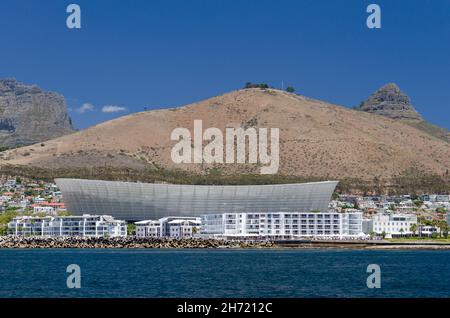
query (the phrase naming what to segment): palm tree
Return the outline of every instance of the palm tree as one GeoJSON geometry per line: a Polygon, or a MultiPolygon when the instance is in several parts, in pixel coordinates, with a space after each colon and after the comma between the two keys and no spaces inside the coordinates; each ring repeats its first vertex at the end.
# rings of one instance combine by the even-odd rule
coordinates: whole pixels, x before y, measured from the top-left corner
{"type": "Polygon", "coordinates": [[[417,221],[419,228],[419,237],[422,237],[422,229],[423,225],[425,222],[425,218],[423,216],[419,216],[417,219],[417,221]]]}
{"type": "Polygon", "coordinates": [[[403,237],[403,232],[404,232],[403,228],[400,228],[399,233],[400,231],[400,236],[403,237]]]}
{"type": "Polygon", "coordinates": [[[442,229],[444,237],[447,238],[448,236],[449,226],[446,221],[442,221],[442,229]]]}
{"type": "Polygon", "coordinates": [[[411,233],[412,231],[414,236],[416,235],[417,228],[417,224],[411,224],[410,229],[411,233]]]}
{"type": "MultiPolygon", "coordinates": [[[[435,228],[439,228],[440,223],[439,220],[432,220],[431,222],[431,226],[435,228]]],[[[440,232],[440,229],[439,230],[440,232]]],[[[439,235],[440,237],[440,234],[439,235]]]]}
{"type": "Polygon", "coordinates": [[[446,221],[444,220],[439,220],[437,224],[437,225],[439,228],[439,236],[442,237],[442,234],[446,232],[448,232],[448,225],[446,221]]]}

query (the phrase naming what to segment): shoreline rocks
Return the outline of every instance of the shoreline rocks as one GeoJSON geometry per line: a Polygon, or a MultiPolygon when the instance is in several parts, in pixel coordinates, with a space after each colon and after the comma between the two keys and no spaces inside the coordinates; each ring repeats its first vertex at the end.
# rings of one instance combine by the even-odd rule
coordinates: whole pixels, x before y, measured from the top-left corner
{"type": "Polygon", "coordinates": [[[212,239],[194,238],[185,238],[181,239],[173,238],[150,238],[126,237],[113,237],[109,238],[103,237],[98,238],[68,237],[27,237],[5,236],[0,238],[0,249],[5,248],[176,248],[255,248],[268,248],[276,246],[272,241],[253,241],[212,239]]]}
{"type": "Polygon", "coordinates": [[[143,238],[131,236],[125,237],[56,237],[30,237],[8,236],[0,236],[0,249],[16,248],[27,249],[147,249],[251,249],[266,248],[289,249],[383,249],[389,250],[408,249],[450,249],[450,244],[415,242],[407,243],[375,242],[353,241],[306,241],[302,242],[288,241],[252,240],[236,239],[230,240],[207,238],[143,238]]]}

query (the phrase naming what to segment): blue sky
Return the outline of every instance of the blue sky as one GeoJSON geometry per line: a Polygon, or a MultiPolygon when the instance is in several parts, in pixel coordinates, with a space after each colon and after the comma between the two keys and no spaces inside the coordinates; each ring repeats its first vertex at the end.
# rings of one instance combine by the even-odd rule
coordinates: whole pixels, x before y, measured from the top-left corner
{"type": "Polygon", "coordinates": [[[284,83],[295,87],[298,93],[346,106],[354,106],[386,82],[396,82],[411,98],[415,106],[428,121],[450,129],[450,0],[411,1],[347,0],[320,1],[280,0],[207,0],[121,1],[1,0],[0,5],[0,77],[14,77],[23,82],[37,84],[43,88],[61,93],[66,97],[75,126],[81,128],[128,113],[149,109],[182,105],[240,88],[248,81],[265,82],[277,87],[284,83]],[[366,27],[366,6],[371,3],[378,3],[382,9],[382,29],[372,31],[366,27]],[[82,12],[82,30],[69,30],[66,26],[66,6],[71,3],[80,4],[82,12]],[[125,107],[126,111],[102,114],[101,108],[106,105],[125,107]],[[93,104],[94,110],[80,114],[74,110],[86,103],[93,104]]]}

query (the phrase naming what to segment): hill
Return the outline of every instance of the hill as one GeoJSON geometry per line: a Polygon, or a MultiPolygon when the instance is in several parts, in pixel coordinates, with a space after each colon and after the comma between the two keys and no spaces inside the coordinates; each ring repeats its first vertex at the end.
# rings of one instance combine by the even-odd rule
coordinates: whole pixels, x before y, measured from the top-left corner
{"type": "Polygon", "coordinates": [[[404,176],[411,176],[412,171],[427,177],[433,176],[447,180],[450,163],[450,144],[403,121],[347,108],[273,89],[250,88],[236,91],[178,108],[148,111],[125,116],[78,132],[45,142],[1,153],[1,166],[45,167],[57,171],[88,169],[95,175],[96,167],[121,171],[145,171],[157,174],[166,171],[180,171],[184,174],[222,176],[259,174],[259,166],[255,164],[175,164],[171,159],[171,150],[176,142],[170,139],[172,129],[179,127],[188,128],[192,133],[194,120],[203,119],[203,128],[216,127],[224,131],[226,127],[276,127],[280,129],[280,166],[277,177],[284,176],[315,180],[325,179],[358,180],[374,183],[392,184],[404,176]]]}

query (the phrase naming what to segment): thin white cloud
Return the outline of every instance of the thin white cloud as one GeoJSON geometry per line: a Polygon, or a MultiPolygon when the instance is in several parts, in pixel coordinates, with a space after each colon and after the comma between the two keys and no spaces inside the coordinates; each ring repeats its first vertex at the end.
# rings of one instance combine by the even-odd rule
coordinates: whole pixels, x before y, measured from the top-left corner
{"type": "Polygon", "coordinates": [[[95,106],[90,103],[85,103],[83,104],[79,107],[75,109],[75,111],[81,114],[82,114],[89,111],[93,111],[95,106]]]}
{"type": "Polygon", "coordinates": [[[107,105],[102,107],[102,112],[105,113],[112,113],[125,111],[128,110],[124,107],[112,105],[107,105]]]}

